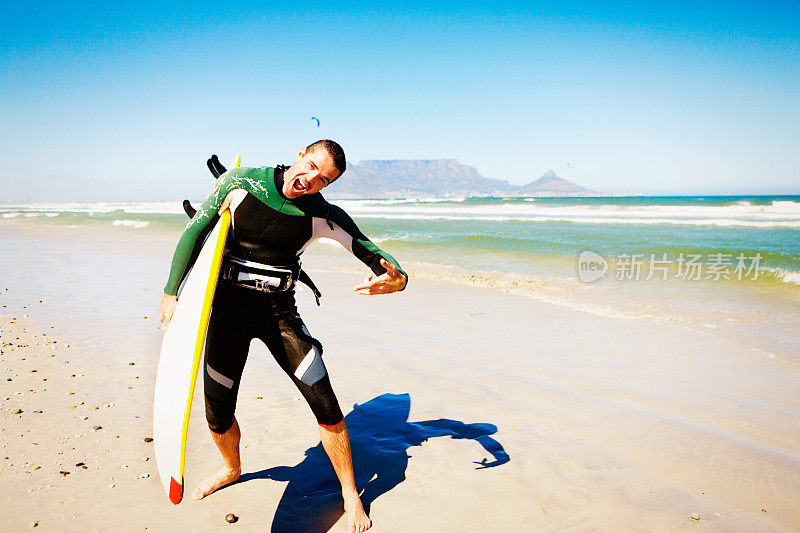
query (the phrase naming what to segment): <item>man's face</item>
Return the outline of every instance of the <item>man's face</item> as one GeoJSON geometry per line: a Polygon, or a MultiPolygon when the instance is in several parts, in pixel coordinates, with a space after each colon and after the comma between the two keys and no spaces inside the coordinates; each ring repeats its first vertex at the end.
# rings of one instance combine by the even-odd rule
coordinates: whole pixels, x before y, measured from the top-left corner
{"type": "Polygon", "coordinates": [[[334,181],[340,174],[328,152],[324,149],[317,149],[312,151],[301,151],[292,165],[284,172],[284,182],[282,191],[285,196],[290,199],[296,198],[304,195],[316,193],[334,181]]]}

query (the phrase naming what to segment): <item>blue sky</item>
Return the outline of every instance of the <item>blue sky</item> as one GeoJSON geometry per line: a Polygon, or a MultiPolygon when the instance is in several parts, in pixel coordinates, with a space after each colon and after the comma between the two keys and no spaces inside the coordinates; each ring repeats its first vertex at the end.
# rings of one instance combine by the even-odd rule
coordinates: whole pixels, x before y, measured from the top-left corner
{"type": "Polygon", "coordinates": [[[550,169],[586,187],[607,192],[681,193],[800,193],[800,3],[672,3],[657,8],[639,3],[559,2],[499,7],[487,3],[423,4],[336,3],[325,9],[312,4],[136,2],[118,6],[103,2],[4,2],[0,30],[0,201],[29,199],[164,199],[203,195],[209,184],[204,161],[213,152],[228,160],[241,151],[245,165],[288,163],[300,147],[318,138],[334,138],[343,145],[351,162],[367,159],[453,158],[477,168],[485,176],[525,184],[550,169]],[[320,128],[308,119],[319,116],[320,128]]]}

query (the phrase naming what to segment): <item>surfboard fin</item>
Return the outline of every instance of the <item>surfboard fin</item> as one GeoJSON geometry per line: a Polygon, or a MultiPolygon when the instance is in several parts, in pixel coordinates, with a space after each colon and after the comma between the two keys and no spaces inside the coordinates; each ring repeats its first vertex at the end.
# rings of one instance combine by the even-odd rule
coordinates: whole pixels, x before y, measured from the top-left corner
{"type": "MultiPolygon", "coordinates": [[[[218,179],[221,175],[227,171],[227,169],[219,160],[217,155],[213,154],[207,161],[207,165],[214,178],[218,179]]],[[[184,199],[183,204],[183,208],[187,215],[192,219],[196,212],[188,199],[184,199]]],[[[239,167],[241,163],[241,157],[238,153],[234,161],[234,167],[239,167]]]]}
{"type": "Polygon", "coordinates": [[[189,218],[193,218],[197,211],[193,208],[189,200],[184,198],[183,203],[183,208],[189,218]]]}
{"type": "MultiPolygon", "coordinates": [[[[223,173],[227,171],[226,167],[219,161],[218,156],[214,153],[207,161],[207,165],[212,174],[215,178],[219,178],[223,173]]],[[[239,156],[237,156],[238,161],[239,156]]]]}

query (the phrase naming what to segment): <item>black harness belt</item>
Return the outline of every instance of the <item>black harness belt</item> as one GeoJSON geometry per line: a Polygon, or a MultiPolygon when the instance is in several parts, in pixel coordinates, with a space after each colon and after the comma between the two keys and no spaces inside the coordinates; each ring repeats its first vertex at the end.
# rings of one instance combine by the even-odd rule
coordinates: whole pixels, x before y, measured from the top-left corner
{"type": "Polygon", "coordinates": [[[315,297],[317,305],[320,305],[321,293],[306,272],[302,270],[300,262],[289,265],[279,266],[268,265],[238,258],[229,254],[225,256],[222,269],[223,279],[243,287],[265,292],[281,292],[293,289],[297,281],[304,283],[311,289],[315,297]]]}

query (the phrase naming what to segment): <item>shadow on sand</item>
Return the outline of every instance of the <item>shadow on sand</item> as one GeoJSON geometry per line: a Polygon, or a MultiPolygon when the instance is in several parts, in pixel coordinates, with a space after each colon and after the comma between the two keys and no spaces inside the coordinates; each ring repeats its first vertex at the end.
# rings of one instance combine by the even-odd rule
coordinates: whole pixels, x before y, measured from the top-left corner
{"type": "MultiPolygon", "coordinates": [[[[410,399],[408,394],[384,394],[354,408],[345,418],[350,434],[356,481],[365,508],[368,514],[372,502],[404,480],[409,457],[408,448],[418,446],[434,436],[476,440],[493,458],[476,462],[478,470],[501,465],[511,460],[500,444],[489,436],[497,432],[496,426],[486,423],[465,424],[456,420],[441,419],[409,423],[410,399]]],[[[271,529],[275,532],[296,531],[313,532],[326,532],[341,518],[343,511],[340,485],[321,443],[305,452],[306,458],[294,467],[280,466],[242,475],[238,483],[256,479],[270,479],[288,482],[275,514],[271,529]]]]}

